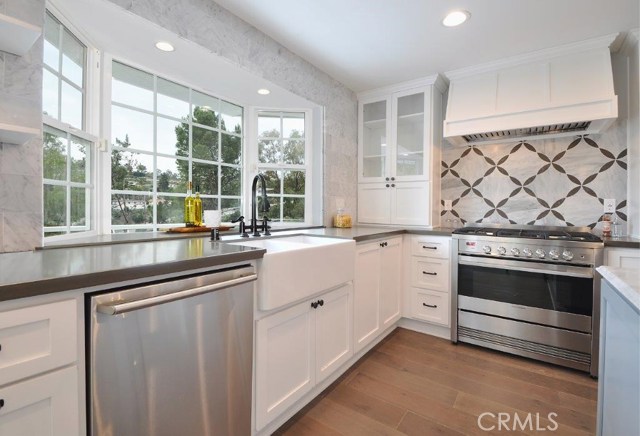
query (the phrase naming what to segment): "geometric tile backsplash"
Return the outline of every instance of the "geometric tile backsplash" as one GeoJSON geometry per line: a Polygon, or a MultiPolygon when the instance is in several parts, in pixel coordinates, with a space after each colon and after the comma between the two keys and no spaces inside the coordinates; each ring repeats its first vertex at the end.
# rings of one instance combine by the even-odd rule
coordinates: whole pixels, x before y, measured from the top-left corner
{"type": "Polygon", "coordinates": [[[452,200],[453,210],[441,212],[441,226],[456,222],[503,223],[538,225],[568,225],[597,227],[602,218],[604,199],[616,199],[616,216],[624,232],[626,227],[627,171],[627,154],[624,127],[617,123],[601,135],[593,136],[586,135],[561,138],[467,147],[446,147],[443,153],[441,198],[452,200]]]}

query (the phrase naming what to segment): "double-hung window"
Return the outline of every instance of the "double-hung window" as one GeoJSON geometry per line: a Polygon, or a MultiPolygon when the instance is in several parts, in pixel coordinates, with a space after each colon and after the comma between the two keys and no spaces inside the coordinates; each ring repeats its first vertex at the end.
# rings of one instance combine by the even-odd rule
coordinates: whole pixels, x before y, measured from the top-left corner
{"type": "Polygon", "coordinates": [[[258,156],[257,169],[266,177],[270,209],[268,213],[269,218],[275,223],[303,223],[310,221],[310,207],[309,184],[311,168],[311,162],[310,143],[308,135],[309,111],[293,112],[286,112],[259,110],[257,114],[258,144],[258,156]]]}
{"type": "Polygon", "coordinates": [[[96,138],[87,132],[86,90],[87,78],[87,47],[47,10],[45,18],[43,85],[43,204],[44,219],[43,226],[45,237],[90,231],[94,227],[92,209],[94,200],[93,163],[96,138]]]}
{"type": "Polygon", "coordinates": [[[111,226],[113,232],[146,231],[184,225],[184,203],[189,180],[202,197],[203,209],[221,209],[223,222],[239,216],[241,210],[242,176],[243,108],[202,92],[113,60],[112,64],[111,101],[111,226]]]}

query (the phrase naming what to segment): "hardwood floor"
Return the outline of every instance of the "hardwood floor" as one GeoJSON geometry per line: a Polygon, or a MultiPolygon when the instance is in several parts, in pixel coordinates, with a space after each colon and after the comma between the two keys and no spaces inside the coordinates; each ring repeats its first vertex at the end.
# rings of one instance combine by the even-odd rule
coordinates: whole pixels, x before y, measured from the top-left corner
{"type": "Polygon", "coordinates": [[[402,329],[398,329],[387,338],[317,398],[278,430],[276,435],[422,435],[466,435],[511,434],[583,435],[595,433],[596,417],[597,382],[584,373],[538,362],[465,344],[452,345],[449,341],[402,329]]]}

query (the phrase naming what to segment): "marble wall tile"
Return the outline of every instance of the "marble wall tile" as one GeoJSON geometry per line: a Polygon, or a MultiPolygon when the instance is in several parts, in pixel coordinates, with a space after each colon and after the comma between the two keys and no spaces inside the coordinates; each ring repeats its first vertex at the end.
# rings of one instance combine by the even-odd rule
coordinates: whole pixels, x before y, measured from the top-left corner
{"type": "MultiPolygon", "coordinates": [[[[0,144],[0,252],[31,250],[42,243],[42,138],[37,137],[20,146],[11,144],[0,144]]],[[[33,46],[28,53],[21,57],[5,53],[0,55],[0,121],[27,127],[42,128],[41,106],[42,82],[42,59],[43,41],[42,36],[33,46]]],[[[43,23],[45,4],[44,0],[0,0],[0,10],[9,15],[39,26],[43,23]]]]}
{"type": "MultiPolygon", "coordinates": [[[[204,47],[246,69],[296,94],[325,107],[325,138],[324,167],[345,167],[340,178],[349,178],[348,183],[340,181],[335,187],[333,181],[325,180],[324,207],[333,209],[329,197],[336,195],[344,197],[346,205],[355,215],[357,188],[357,100],[355,93],[325,73],[287,49],[265,34],[237,17],[211,0],[108,0],[130,11],[204,47]],[[332,135],[334,148],[326,148],[328,134],[332,135]],[[204,27],[208,32],[201,32],[204,27]]],[[[329,215],[325,209],[325,225],[330,224],[329,215]]]]}
{"type": "Polygon", "coordinates": [[[3,213],[3,226],[4,230],[2,244],[2,252],[12,252],[25,251],[25,241],[33,241],[31,246],[42,246],[42,217],[41,213],[26,213],[20,212],[18,213],[8,212],[3,213]]]}
{"type": "Polygon", "coordinates": [[[471,147],[446,147],[442,156],[442,199],[453,199],[453,211],[441,211],[442,221],[460,219],[465,222],[472,222],[550,225],[572,225],[598,227],[603,215],[603,199],[616,199],[617,219],[625,226],[627,218],[627,157],[625,127],[626,123],[622,120],[617,122],[602,135],[580,136],[501,144],[490,144],[471,147]]]}

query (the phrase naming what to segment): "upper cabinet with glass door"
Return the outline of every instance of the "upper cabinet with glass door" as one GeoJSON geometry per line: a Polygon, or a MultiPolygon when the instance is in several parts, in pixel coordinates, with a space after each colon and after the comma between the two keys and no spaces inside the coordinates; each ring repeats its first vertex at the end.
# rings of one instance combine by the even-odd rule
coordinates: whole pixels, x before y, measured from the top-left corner
{"type": "Polygon", "coordinates": [[[432,129],[433,125],[431,106],[431,86],[421,86],[395,92],[384,90],[361,94],[359,108],[360,129],[359,136],[359,182],[430,181],[430,148],[434,140],[432,129]]]}

